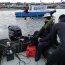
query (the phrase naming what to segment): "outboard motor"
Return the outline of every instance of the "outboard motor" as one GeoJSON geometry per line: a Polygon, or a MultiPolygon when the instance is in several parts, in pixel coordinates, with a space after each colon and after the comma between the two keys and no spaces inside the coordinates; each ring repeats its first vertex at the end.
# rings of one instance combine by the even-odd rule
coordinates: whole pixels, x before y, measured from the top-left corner
{"type": "Polygon", "coordinates": [[[9,36],[9,37],[11,41],[15,41],[19,39],[20,36],[21,38],[22,34],[21,30],[18,26],[12,25],[10,26],[8,26],[9,36]]]}

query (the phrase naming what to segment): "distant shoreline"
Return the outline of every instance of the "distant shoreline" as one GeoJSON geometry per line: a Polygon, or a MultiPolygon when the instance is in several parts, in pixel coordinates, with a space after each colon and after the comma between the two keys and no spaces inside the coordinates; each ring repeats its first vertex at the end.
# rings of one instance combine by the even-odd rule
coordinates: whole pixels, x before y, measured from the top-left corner
{"type": "Polygon", "coordinates": [[[6,11],[17,10],[23,10],[21,9],[10,8],[1,8],[0,11],[6,11]]]}
{"type": "MultiPolygon", "coordinates": [[[[21,9],[16,8],[18,9],[15,8],[1,8],[0,11],[15,11],[20,10],[18,11],[22,10],[21,11],[23,10],[21,9]]],[[[48,9],[52,10],[50,9],[56,9],[54,10],[58,9],[62,9],[60,8],[46,8],[48,9]]]]}

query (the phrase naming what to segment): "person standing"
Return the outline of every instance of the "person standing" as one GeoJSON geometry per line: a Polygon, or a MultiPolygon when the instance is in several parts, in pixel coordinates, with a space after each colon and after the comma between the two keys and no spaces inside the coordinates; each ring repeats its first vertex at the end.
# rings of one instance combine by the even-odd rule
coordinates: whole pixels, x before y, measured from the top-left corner
{"type": "Polygon", "coordinates": [[[24,12],[28,13],[29,7],[30,6],[26,3],[23,5],[25,5],[24,8],[24,12]]]}

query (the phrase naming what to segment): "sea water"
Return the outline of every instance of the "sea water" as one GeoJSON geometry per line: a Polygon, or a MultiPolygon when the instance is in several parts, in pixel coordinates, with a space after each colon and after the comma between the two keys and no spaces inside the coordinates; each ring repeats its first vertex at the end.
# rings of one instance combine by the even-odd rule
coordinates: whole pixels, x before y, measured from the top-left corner
{"type": "MultiPolygon", "coordinates": [[[[4,10],[0,10],[0,39],[7,38],[9,38],[8,33],[8,26],[11,25],[16,25],[20,27],[23,35],[26,36],[29,34],[31,34],[31,36],[34,32],[35,31],[39,31],[44,24],[44,18],[43,17],[39,18],[37,17],[32,19],[28,17],[26,20],[24,18],[20,17],[21,18],[16,18],[15,13],[17,11],[17,12],[21,12],[23,10],[4,10]]],[[[53,14],[55,15],[53,15],[55,19],[55,23],[59,22],[58,21],[58,18],[60,15],[65,13],[65,9],[56,9],[56,13],[53,14]]]]}

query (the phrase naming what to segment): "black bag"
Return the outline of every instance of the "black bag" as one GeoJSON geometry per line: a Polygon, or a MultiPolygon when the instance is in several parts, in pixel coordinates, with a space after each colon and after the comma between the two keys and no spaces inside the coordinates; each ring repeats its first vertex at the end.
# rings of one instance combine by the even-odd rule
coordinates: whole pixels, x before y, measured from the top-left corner
{"type": "Polygon", "coordinates": [[[6,51],[6,57],[7,61],[13,60],[14,58],[14,53],[13,48],[9,47],[8,47],[6,51]]]}
{"type": "Polygon", "coordinates": [[[17,39],[22,36],[22,34],[21,29],[17,26],[12,25],[8,27],[9,34],[9,38],[13,41],[19,40],[17,39]]]}

